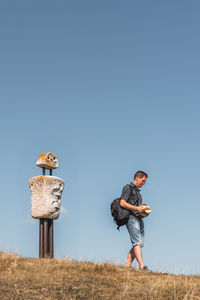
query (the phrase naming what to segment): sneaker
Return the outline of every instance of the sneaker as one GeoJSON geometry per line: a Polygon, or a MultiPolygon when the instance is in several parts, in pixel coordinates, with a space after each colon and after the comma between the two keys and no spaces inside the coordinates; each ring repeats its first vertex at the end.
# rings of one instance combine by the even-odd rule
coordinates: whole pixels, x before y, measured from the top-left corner
{"type": "Polygon", "coordinates": [[[140,270],[145,271],[150,271],[146,265],[145,265],[141,268],[140,269],[140,270]]]}

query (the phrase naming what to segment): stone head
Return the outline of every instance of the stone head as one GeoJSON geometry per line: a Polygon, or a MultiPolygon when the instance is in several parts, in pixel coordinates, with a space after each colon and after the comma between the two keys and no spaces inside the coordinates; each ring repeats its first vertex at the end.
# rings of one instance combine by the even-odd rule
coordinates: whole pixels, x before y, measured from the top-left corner
{"type": "Polygon", "coordinates": [[[50,169],[54,169],[58,168],[59,164],[58,163],[58,159],[56,155],[51,152],[48,152],[40,155],[39,156],[36,163],[37,166],[43,168],[50,169]]]}
{"type": "Polygon", "coordinates": [[[39,219],[44,218],[53,219],[57,219],[59,216],[61,205],[61,200],[62,192],[64,188],[64,182],[61,178],[54,176],[35,176],[37,177],[32,177],[29,181],[29,185],[31,192],[31,214],[33,218],[39,219]]]}

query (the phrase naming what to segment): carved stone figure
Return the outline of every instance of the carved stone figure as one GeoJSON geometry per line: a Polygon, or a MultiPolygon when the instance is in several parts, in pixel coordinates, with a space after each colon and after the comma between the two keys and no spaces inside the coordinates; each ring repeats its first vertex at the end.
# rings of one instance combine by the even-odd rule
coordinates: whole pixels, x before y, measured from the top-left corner
{"type": "Polygon", "coordinates": [[[39,219],[44,218],[53,219],[57,219],[59,216],[61,204],[61,200],[62,192],[64,188],[64,182],[61,178],[54,176],[35,176],[37,177],[32,177],[29,181],[29,186],[31,190],[31,214],[33,218],[39,219]]]}
{"type": "Polygon", "coordinates": [[[37,166],[43,168],[50,169],[54,169],[58,168],[59,164],[58,163],[58,159],[55,154],[52,153],[52,152],[49,152],[39,155],[38,159],[36,163],[37,166]]]}

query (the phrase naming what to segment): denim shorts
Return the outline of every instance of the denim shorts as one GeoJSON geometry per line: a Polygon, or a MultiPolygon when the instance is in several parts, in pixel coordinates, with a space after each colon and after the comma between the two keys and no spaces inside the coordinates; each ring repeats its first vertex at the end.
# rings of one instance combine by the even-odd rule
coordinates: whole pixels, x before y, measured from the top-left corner
{"type": "Polygon", "coordinates": [[[142,219],[130,218],[127,224],[126,224],[130,237],[131,242],[133,246],[133,247],[137,245],[141,245],[142,248],[144,245],[144,224],[142,219]]]}

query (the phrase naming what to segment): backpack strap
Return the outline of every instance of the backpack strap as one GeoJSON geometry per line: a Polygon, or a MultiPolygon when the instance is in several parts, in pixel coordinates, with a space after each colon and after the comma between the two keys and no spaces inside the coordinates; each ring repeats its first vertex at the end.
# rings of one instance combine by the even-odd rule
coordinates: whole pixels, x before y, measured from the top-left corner
{"type": "Polygon", "coordinates": [[[133,195],[133,191],[134,189],[137,195],[137,203],[136,203],[138,207],[138,203],[139,197],[138,196],[138,192],[135,187],[130,184],[129,185],[130,189],[133,195]]]}

